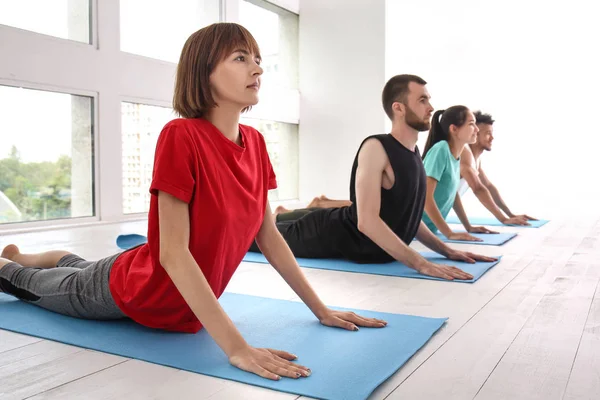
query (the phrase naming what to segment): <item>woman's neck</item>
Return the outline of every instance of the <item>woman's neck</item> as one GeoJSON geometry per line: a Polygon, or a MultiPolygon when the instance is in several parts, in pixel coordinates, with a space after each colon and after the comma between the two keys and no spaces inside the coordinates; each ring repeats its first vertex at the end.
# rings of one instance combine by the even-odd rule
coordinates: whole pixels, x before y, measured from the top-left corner
{"type": "Polygon", "coordinates": [[[204,118],[213,124],[226,138],[239,145],[241,145],[241,140],[239,130],[239,126],[240,110],[236,108],[216,107],[206,112],[204,118]]]}
{"type": "Polygon", "coordinates": [[[456,140],[450,139],[448,142],[451,154],[453,155],[455,159],[459,159],[460,156],[464,148],[464,146],[468,143],[461,142],[456,140]]]}

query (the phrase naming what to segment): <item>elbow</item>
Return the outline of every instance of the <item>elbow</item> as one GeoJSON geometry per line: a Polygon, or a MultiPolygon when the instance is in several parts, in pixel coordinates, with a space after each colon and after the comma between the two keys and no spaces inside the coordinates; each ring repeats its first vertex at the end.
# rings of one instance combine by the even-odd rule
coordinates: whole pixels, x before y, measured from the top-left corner
{"type": "Polygon", "coordinates": [[[472,186],[471,188],[472,190],[475,195],[480,195],[484,194],[487,190],[485,186],[483,184],[479,183],[477,184],[472,186]]]}
{"type": "Polygon", "coordinates": [[[177,264],[176,259],[180,259],[185,250],[183,249],[175,248],[172,246],[161,246],[159,252],[159,261],[162,267],[168,270],[168,269],[177,264]]]}
{"type": "Polygon", "coordinates": [[[367,236],[369,236],[369,233],[371,230],[372,223],[370,219],[366,218],[363,218],[359,217],[358,219],[357,226],[358,230],[362,233],[367,236]]]}
{"type": "Polygon", "coordinates": [[[171,264],[170,260],[172,260],[172,257],[170,252],[165,249],[161,247],[159,251],[159,261],[162,267],[166,269],[168,265],[172,265],[171,264]]]}

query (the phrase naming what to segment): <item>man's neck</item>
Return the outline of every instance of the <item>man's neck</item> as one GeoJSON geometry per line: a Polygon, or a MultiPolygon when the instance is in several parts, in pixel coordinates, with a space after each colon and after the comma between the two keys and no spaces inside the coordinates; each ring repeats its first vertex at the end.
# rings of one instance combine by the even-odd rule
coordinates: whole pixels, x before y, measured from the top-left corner
{"type": "Polygon", "coordinates": [[[204,118],[210,122],[228,139],[235,143],[240,144],[239,124],[240,110],[234,107],[216,107],[211,109],[205,114],[204,118]]]}
{"type": "Polygon", "coordinates": [[[485,149],[482,147],[476,145],[476,144],[474,145],[470,145],[470,148],[474,158],[475,162],[477,162],[480,157],[483,153],[485,149]]]}
{"type": "Polygon", "coordinates": [[[418,131],[402,122],[393,123],[391,134],[394,138],[400,142],[403,146],[410,150],[414,152],[418,138],[418,131]]]}

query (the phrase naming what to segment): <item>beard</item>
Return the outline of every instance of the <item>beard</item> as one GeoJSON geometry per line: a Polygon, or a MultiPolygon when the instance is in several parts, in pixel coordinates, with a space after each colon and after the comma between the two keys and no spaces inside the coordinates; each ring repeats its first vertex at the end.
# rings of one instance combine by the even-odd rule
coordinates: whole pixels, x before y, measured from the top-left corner
{"type": "Polygon", "coordinates": [[[412,110],[409,106],[405,104],[406,108],[406,114],[405,121],[407,125],[416,130],[420,132],[426,131],[430,130],[431,126],[431,122],[429,119],[425,120],[419,118],[412,110]]]}

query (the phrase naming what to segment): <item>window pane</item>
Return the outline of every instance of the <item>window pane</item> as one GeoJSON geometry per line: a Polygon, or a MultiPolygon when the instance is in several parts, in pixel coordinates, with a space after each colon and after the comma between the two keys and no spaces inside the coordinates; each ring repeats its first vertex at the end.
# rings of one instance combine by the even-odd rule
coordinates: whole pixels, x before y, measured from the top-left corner
{"type": "Polygon", "coordinates": [[[253,127],[263,134],[267,145],[267,149],[277,178],[278,188],[269,192],[269,200],[273,201],[298,199],[299,173],[299,169],[298,156],[299,152],[298,135],[298,125],[279,122],[275,121],[244,118],[239,122],[253,127]]]}
{"type": "Polygon", "coordinates": [[[121,50],[127,52],[153,58],[177,63],[184,43],[191,34],[205,26],[219,21],[220,11],[220,0],[120,0],[120,30],[121,50]]]}
{"type": "Polygon", "coordinates": [[[0,86],[0,176],[0,223],[7,223],[90,216],[94,216],[94,176],[92,120],[93,99],[88,97],[5,86],[0,86]]]}
{"type": "Polygon", "coordinates": [[[0,24],[11,26],[35,32],[90,44],[90,0],[0,0],[0,24]]]}
{"type": "Polygon", "coordinates": [[[149,211],[150,199],[149,191],[152,175],[155,149],[158,137],[165,124],[176,117],[171,108],[146,105],[126,102],[122,102],[122,162],[123,184],[123,213],[141,213],[149,211]]]}
{"type": "Polygon", "coordinates": [[[299,16],[262,0],[240,0],[240,23],[248,29],[257,41],[260,47],[264,72],[262,80],[262,87],[267,90],[298,89],[298,32],[299,16]]]}

